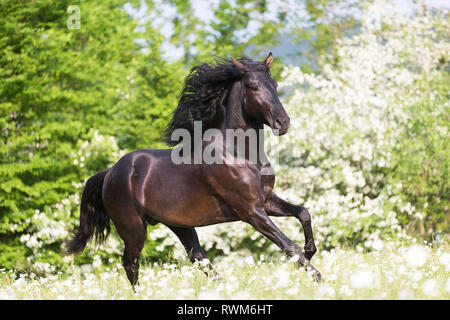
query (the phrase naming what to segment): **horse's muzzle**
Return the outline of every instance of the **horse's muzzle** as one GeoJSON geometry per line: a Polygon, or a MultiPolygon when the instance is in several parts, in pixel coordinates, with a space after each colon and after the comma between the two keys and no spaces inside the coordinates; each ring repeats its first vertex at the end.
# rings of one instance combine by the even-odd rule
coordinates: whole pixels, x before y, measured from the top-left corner
{"type": "Polygon", "coordinates": [[[287,116],[275,118],[271,127],[274,134],[278,136],[282,136],[282,135],[286,134],[290,126],[290,120],[289,116],[285,115],[287,116]]]}

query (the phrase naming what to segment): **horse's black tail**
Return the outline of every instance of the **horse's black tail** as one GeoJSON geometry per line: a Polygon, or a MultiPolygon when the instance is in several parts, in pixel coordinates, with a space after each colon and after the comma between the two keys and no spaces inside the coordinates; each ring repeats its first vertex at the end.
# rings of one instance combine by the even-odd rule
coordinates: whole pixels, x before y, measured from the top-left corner
{"type": "Polygon", "coordinates": [[[72,231],[73,239],[69,240],[65,243],[66,250],[66,254],[71,254],[78,255],[83,251],[88,241],[95,235],[96,242],[99,244],[105,241],[110,231],[110,217],[108,216],[102,200],[102,190],[104,178],[107,172],[107,170],[96,174],[87,180],[81,199],[80,212],[80,225],[72,231]]]}

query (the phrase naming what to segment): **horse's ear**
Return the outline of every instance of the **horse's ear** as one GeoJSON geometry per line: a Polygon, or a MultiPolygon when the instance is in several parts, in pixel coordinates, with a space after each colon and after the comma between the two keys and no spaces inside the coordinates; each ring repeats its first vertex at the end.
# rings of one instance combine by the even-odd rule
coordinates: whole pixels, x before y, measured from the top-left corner
{"type": "Polygon", "coordinates": [[[265,58],[264,62],[269,68],[271,68],[273,61],[274,58],[272,52],[270,52],[266,59],[265,58]]]}
{"type": "Polygon", "coordinates": [[[232,62],[239,68],[244,68],[244,65],[240,62],[232,57],[231,58],[232,62]]]}

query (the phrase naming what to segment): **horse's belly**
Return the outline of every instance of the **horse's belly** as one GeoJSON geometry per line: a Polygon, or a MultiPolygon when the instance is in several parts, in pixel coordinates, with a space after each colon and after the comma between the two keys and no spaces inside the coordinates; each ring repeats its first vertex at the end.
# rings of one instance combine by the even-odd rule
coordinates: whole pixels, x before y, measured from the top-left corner
{"type": "Polygon", "coordinates": [[[232,221],[235,219],[230,219],[230,215],[223,211],[215,197],[204,194],[185,193],[174,198],[172,197],[166,197],[159,195],[150,196],[145,206],[145,212],[153,219],[171,225],[183,227],[196,227],[209,225],[228,221],[232,221]]]}

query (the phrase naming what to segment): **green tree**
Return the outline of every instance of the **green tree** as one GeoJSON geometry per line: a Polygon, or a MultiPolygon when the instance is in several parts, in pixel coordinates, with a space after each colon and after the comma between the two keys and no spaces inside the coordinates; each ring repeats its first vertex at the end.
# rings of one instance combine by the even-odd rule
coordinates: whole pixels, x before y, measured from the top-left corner
{"type": "MultiPolygon", "coordinates": [[[[80,141],[92,139],[94,129],[104,135],[112,135],[117,138],[120,149],[163,146],[158,133],[164,126],[170,111],[176,105],[176,96],[180,89],[181,67],[175,64],[169,64],[160,58],[160,45],[162,36],[148,25],[143,29],[136,30],[137,22],[123,10],[124,1],[61,1],[39,0],[34,1],[0,1],[0,10],[5,18],[0,21],[0,129],[2,142],[0,148],[0,266],[9,268],[25,266],[31,262],[43,260],[61,264],[61,239],[44,242],[37,255],[23,242],[34,238],[36,215],[43,213],[50,216],[54,213],[54,206],[70,195],[79,192],[79,186],[86,177],[97,171],[105,169],[114,154],[107,148],[108,154],[95,154],[97,161],[90,161],[89,167],[77,165],[74,157],[80,149],[80,141]],[[80,7],[80,29],[69,29],[67,22],[73,13],[66,11],[71,4],[80,7]],[[135,38],[144,38],[148,40],[150,50],[144,52],[135,38]]],[[[75,205],[74,212],[79,211],[75,205]]]]}
{"type": "Polygon", "coordinates": [[[301,68],[306,72],[317,71],[320,69],[319,59],[322,57],[334,64],[337,62],[337,41],[342,38],[357,33],[360,27],[360,19],[363,7],[368,1],[354,0],[306,0],[295,2],[295,9],[291,6],[292,0],[283,0],[284,5],[281,6],[281,12],[285,16],[288,39],[297,45],[294,51],[289,55],[298,56],[304,63],[301,68]]]}
{"type": "Polygon", "coordinates": [[[398,142],[393,149],[393,170],[388,180],[393,187],[392,192],[399,195],[404,201],[411,204],[414,208],[397,208],[399,219],[411,234],[418,235],[423,239],[431,241],[437,236],[447,236],[450,232],[449,220],[450,208],[449,200],[450,192],[449,180],[450,176],[450,150],[448,146],[450,142],[448,128],[450,122],[449,91],[450,76],[443,66],[440,73],[431,79],[425,78],[421,84],[421,90],[430,94],[415,104],[405,106],[406,111],[410,116],[402,134],[397,138],[398,142]]]}
{"type": "Polygon", "coordinates": [[[240,57],[247,55],[252,58],[264,58],[279,42],[279,31],[282,23],[282,19],[267,19],[268,5],[267,1],[239,0],[233,2],[222,0],[215,4],[210,2],[215,18],[211,21],[207,21],[196,16],[191,1],[173,0],[171,2],[177,13],[172,20],[174,31],[170,39],[172,44],[183,47],[184,53],[183,63],[190,65],[195,65],[200,63],[212,61],[213,56],[227,57],[240,57]],[[254,28],[249,28],[252,23],[254,28]]]}
{"type": "MultiPolygon", "coordinates": [[[[208,21],[196,13],[191,1],[181,0],[171,0],[170,2],[177,12],[171,21],[174,31],[170,38],[171,43],[182,48],[184,52],[183,63],[190,66],[211,60],[212,55],[227,57],[247,55],[253,57],[265,57],[269,51],[273,51],[277,60],[274,65],[274,74],[279,76],[281,63],[286,57],[295,64],[301,64],[302,69],[306,71],[319,71],[320,67],[319,60],[322,56],[330,62],[336,63],[337,56],[336,52],[338,39],[357,33],[360,26],[359,20],[365,1],[357,0],[322,0],[318,1],[304,0],[300,1],[290,0],[283,0],[278,2],[246,0],[207,2],[213,12],[214,18],[208,21]]],[[[155,5],[156,10],[165,10],[155,5]]]]}

